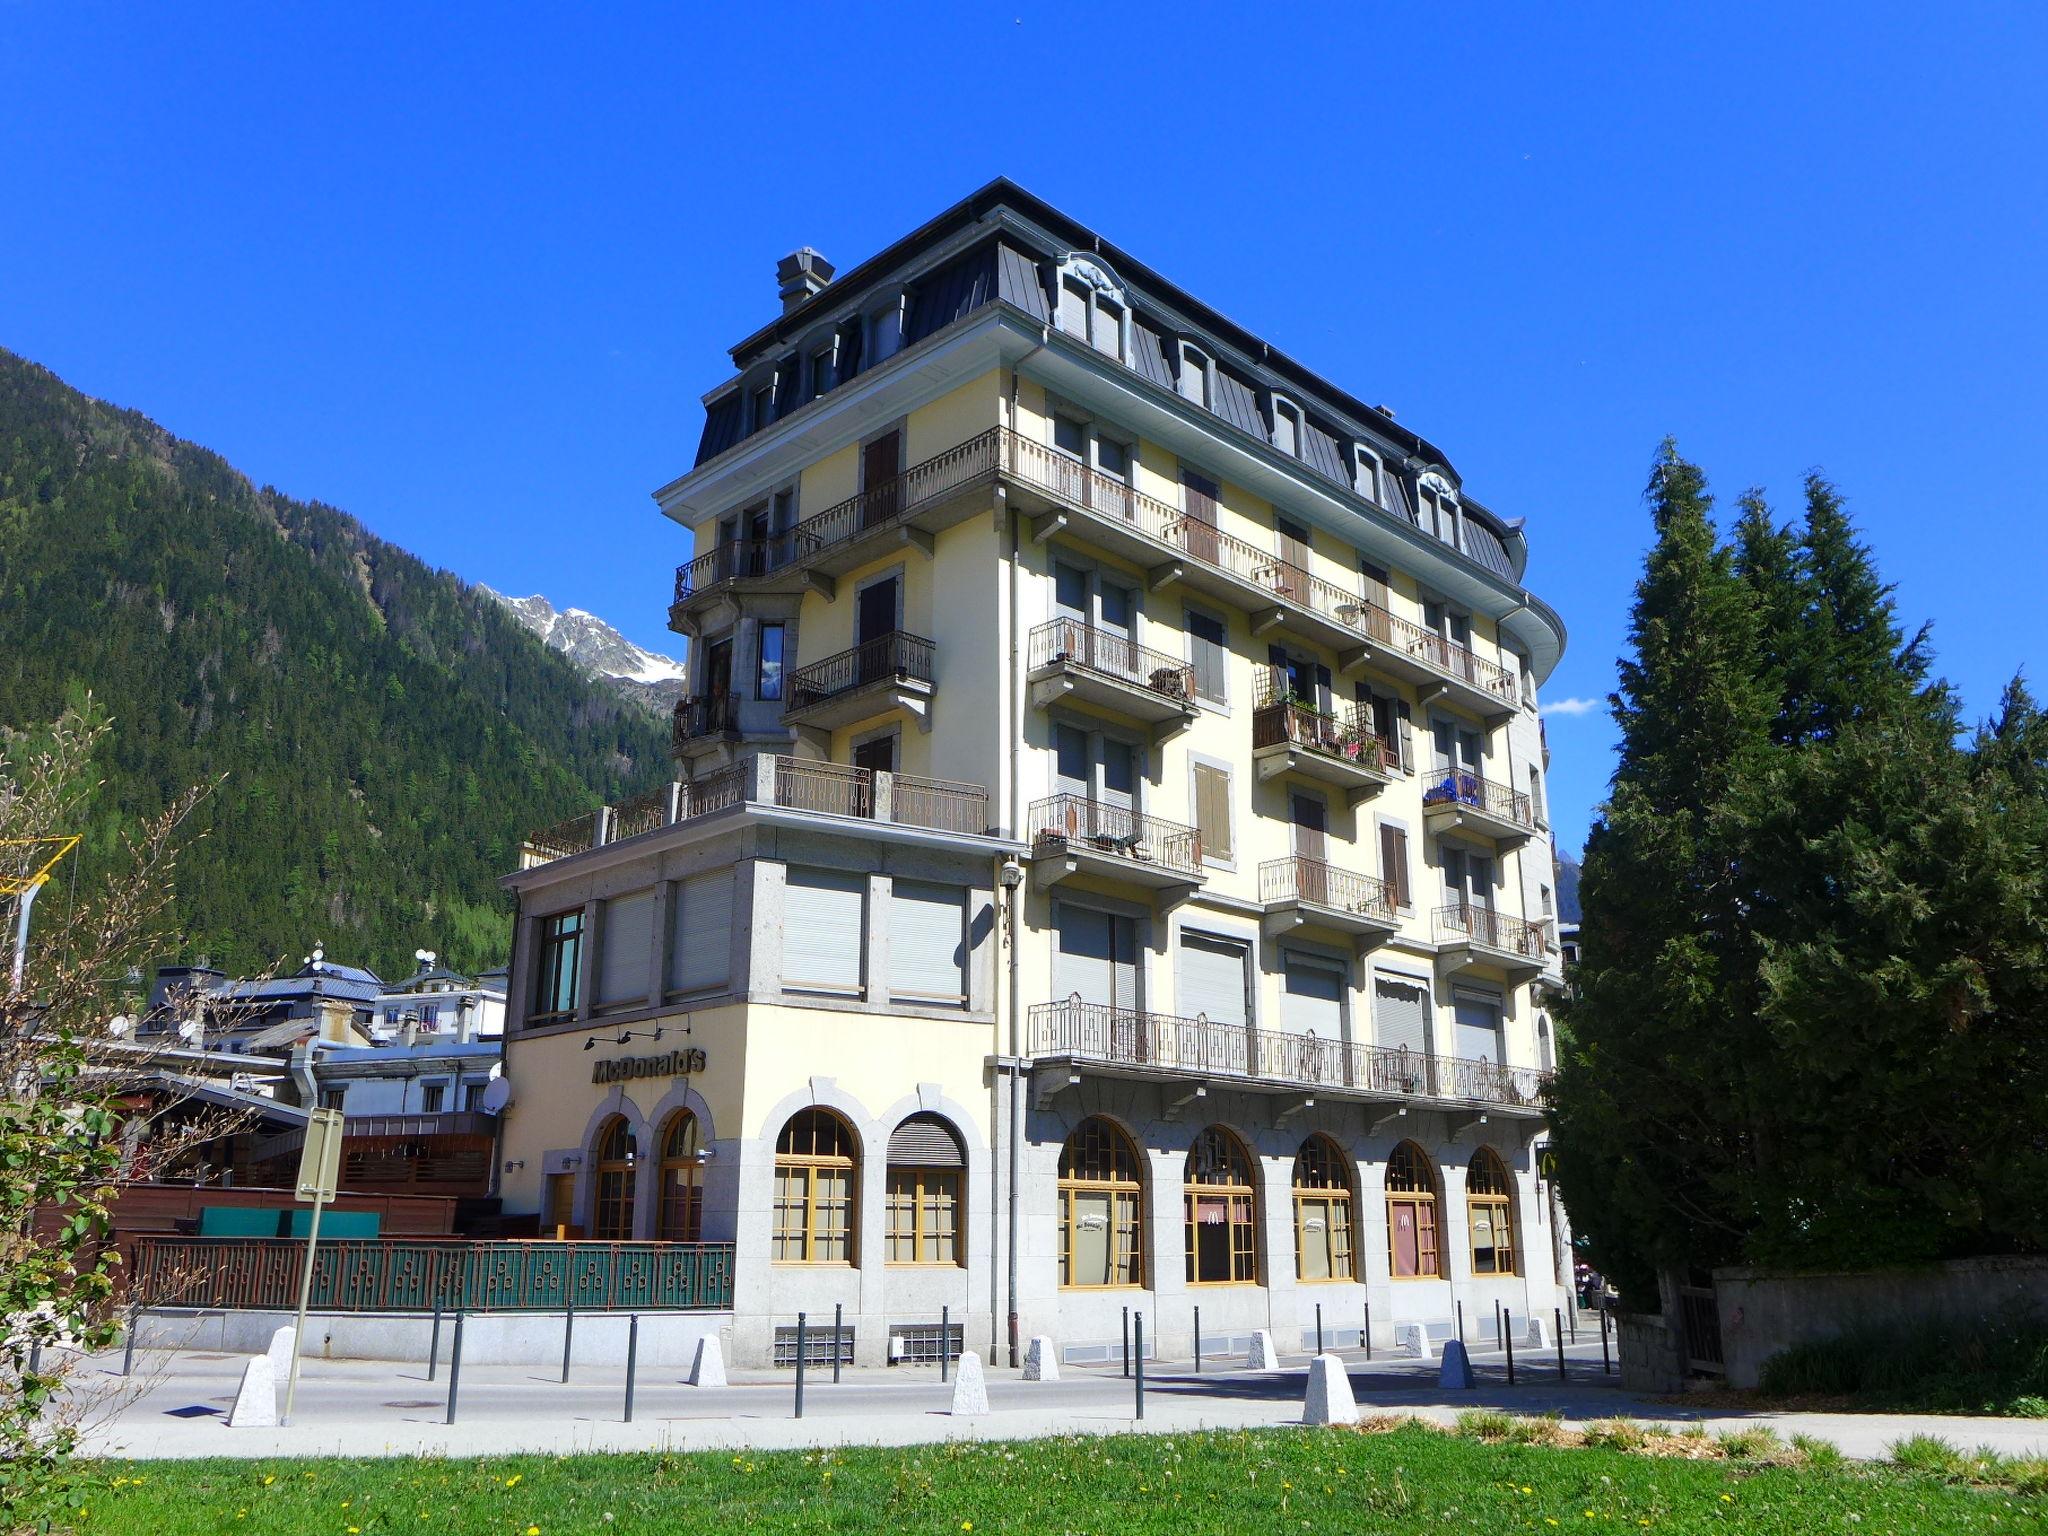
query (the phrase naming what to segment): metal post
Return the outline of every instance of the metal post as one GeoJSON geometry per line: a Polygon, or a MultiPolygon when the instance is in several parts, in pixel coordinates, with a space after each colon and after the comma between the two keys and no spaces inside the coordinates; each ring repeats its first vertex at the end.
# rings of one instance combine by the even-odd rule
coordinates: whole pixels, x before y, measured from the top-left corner
{"type": "Polygon", "coordinates": [[[1575,1301],[1573,1309],[1567,1320],[1571,1342],[1576,1345],[1576,1320],[1578,1307],[1575,1301]]]}
{"type": "Polygon", "coordinates": [[[1361,1335],[1364,1343],[1365,1355],[1368,1362],[1372,1360],[1372,1345],[1370,1335],[1370,1304],[1368,1300],[1364,1305],[1364,1315],[1361,1335]]]}
{"type": "Polygon", "coordinates": [[[939,1344],[939,1363],[942,1384],[949,1380],[950,1306],[942,1306],[942,1320],[939,1344]]]}
{"type": "Polygon", "coordinates": [[[843,1350],[843,1304],[835,1302],[832,1360],[832,1378],[834,1385],[841,1381],[841,1358],[843,1350]]]}
{"type": "Polygon", "coordinates": [[[1134,1319],[1136,1350],[1137,1351],[1134,1374],[1135,1384],[1135,1417],[1139,1420],[1144,1419],[1144,1389],[1143,1320],[1141,1314],[1134,1319]]]}
{"type": "Polygon", "coordinates": [[[436,1379],[439,1345],[442,1323],[442,1303],[437,1299],[434,1306],[430,1340],[428,1380],[432,1381],[436,1379]]]}
{"type": "Polygon", "coordinates": [[[464,1311],[457,1308],[451,1354],[451,1365],[446,1414],[446,1424],[453,1425],[456,1420],[464,1321],[464,1311]]]}
{"type": "Polygon", "coordinates": [[[284,1408],[278,1419],[281,1426],[289,1426],[295,1402],[295,1398],[321,1217],[325,1196],[316,1189],[311,1205],[309,1229],[293,1336],[293,1346],[289,1363],[284,1408]]]}
{"type": "Polygon", "coordinates": [[[1508,1386],[1513,1386],[1515,1382],[1515,1372],[1513,1352],[1512,1332],[1511,1328],[1505,1339],[1506,1369],[1506,1378],[1508,1386]]]}
{"type": "Polygon", "coordinates": [[[1200,1309],[1197,1305],[1193,1310],[1194,1336],[1194,1368],[1197,1373],[1202,1372],[1202,1341],[1200,1315],[1200,1309]]]}
{"type": "Polygon", "coordinates": [[[796,1333],[796,1360],[794,1416],[799,1419],[803,1418],[807,1319],[807,1315],[800,1311],[797,1316],[796,1333]]]}
{"type": "Polygon", "coordinates": [[[1611,1363],[1609,1351],[1609,1330],[1607,1313],[1603,1304],[1600,1311],[1603,1375],[1611,1374],[1611,1363]]]}
{"type": "Polygon", "coordinates": [[[1131,1349],[1131,1323],[1130,1308],[1126,1305],[1122,1310],[1122,1374],[1127,1380],[1131,1373],[1130,1353],[1131,1349]]]}
{"type": "Polygon", "coordinates": [[[1556,1345],[1559,1375],[1559,1380],[1563,1382],[1567,1378],[1565,1347],[1561,1308],[1555,1308],[1554,1313],[1556,1332],[1556,1345]]]}
{"type": "Polygon", "coordinates": [[[1324,1353],[1324,1339],[1322,1313],[1322,1305],[1317,1303],[1315,1309],[1317,1350],[1318,1357],[1324,1353]]]}
{"type": "Polygon", "coordinates": [[[1459,1342],[1463,1345],[1466,1341],[1464,1304],[1461,1299],[1456,1303],[1457,1333],[1459,1342]]]}
{"type": "Polygon", "coordinates": [[[561,1382],[565,1384],[569,1382],[573,1339],[574,1318],[573,1297],[565,1300],[565,1326],[561,1378],[561,1382]]]}
{"type": "Polygon", "coordinates": [[[630,1424],[634,1417],[634,1400],[637,1363],[637,1347],[639,1322],[637,1313],[629,1314],[629,1330],[624,1403],[624,1422],[630,1424]]]}
{"type": "Polygon", "coordinates": [[[1496,1348],[1504,1347],[1505,1331],[1504,1311],[1501,1303],[1496,1299],[1495,1309],[1496,1317],[1496,1348]]]}
{"type": "Polygon", "coordinates": [[[126,1378],[132,1374],[132,1365],[135,1348],[136,1334],[141,1308],[131,1306],[129,1322],[124,1347],[124,1361],[121,1375],[126,1378]]]}

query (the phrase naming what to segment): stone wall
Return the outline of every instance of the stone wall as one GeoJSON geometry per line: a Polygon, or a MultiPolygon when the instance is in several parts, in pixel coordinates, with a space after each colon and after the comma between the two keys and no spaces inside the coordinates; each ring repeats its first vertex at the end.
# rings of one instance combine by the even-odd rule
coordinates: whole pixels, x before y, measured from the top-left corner
{"type": "Polygon", "coordinates": [[[1903,1328],[1940,1318],[1973,1319],[2028,1311],[2048,1316],[2048,1257],[1971,1258],[1915,1267],[1874,1271],[1785,1274],[1750,1268],[1719,1269],[1714,1275],[1728,1385],[1740,1388],[1756,1388],[1765,1361],[1789,1346],[1864,1328],[1903,1328]]]}
{"type": "Polygon", "coordinates": [[[1617,1314],[1615,1318],[1622,1388],[1631,1393],[1661,1395],[1683,1392],[1688,1385],[1682,1339],[1663,1317],[1655,1314],[1617,1314]]]}

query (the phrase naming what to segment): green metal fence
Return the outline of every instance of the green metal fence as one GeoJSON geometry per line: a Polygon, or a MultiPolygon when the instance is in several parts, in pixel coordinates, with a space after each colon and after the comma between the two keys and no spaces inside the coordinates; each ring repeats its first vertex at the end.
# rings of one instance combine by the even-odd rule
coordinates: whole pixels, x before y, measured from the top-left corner
{"type": "MultiPolygon", "coordinates": [[[[733,1245],[727,1243],[619,1242],[477,1242],[400,1240],[344,1240],[318,1245],[309,1304],[317,1310],[355,1312],[427,1311],[435,1306],[476,1311],[561,1310],[569,1306],[590,1311],[727,1310],[732,1306],[733,1245]]],[[[306,1250],[303,1241],[142,1237],[131,1254],[130,1293],[142,1306],[287,1311],[296,1306],[306,1250]]]]}

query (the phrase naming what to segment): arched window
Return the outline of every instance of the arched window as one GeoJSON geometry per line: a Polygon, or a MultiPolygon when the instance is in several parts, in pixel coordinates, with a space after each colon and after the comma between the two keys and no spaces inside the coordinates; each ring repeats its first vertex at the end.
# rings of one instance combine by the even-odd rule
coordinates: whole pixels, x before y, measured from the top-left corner
{"type": "Polygon", "coordinates": [[[599,1241],[626,1241],[633,1237],[637,1149],[634,1128],[624,1116],[612,1116],[601,1126],[594,1149],[595,1179],[591,1234],[599,1241]]]}
{"type": "Polygon", "coordinates": [[[1477,1274],[1517,1274],[1513,1212],[1513,1186],[1511,1176],[1501,1158],[1492,1149],[1483,1147],[1476,1152],[1467,1170],[1466,1195],[1473,1272],[1477,1274]]]}
{"type": "Polygon", "coordinates": [[[1256,1231],[1256,1202],[1251,1161],[1238,1137],[1219,1126],[1210,1126],[1197,1137],[1187,1159],[1185,1179],[1186,1244],[1186,1278],[1190,1284],[1256,1283],[1258,1278],[1256,1231]]]}
{"type": "Polygon", "coordinates": [[[1075,1288],[1137,1286],[1145,1283],[1142,1244],[1143,1198],[1143,1166],[1136,1148],[1122,1130],[1106,1120],[1091,1117],[1076,1128],[1063,1147],[1059,1168],[1061,1286],[1075,1288]]]}
{"type": "Polygon", "coordinates": [[[829,1110],[814,1108],[798,1112],[785,1126],[777,1142],[773,1259],[779,1263],[850,1264],[855,1261],[854,1234],[855,1188],[858,1166],[858,1147],[852,1128],[829,1110]]]}
{"type": "Polygon", "coordinates": [[[935,1114],[916,1114],[903,1121],[890,1136],[887,1153],[887,1261],[892,1264],[927,1264],[958,1265],[962,1260],[958,1235],[962,1212],[964,1157],[959,1137],[950,1124],[935,1114]]]}
{"type": "Polygon", "coordinates": [[[1348,1280],[1355,1278],[1353,1247],[1352,1196],[1347,1162],[1341,1150],[1326,1136],[1317,1133],[1304,1141],[1295,1158],[1292,1177],[1298,1272],[1301,1281],[1348,1280]]]}
{"type": "Polygon", "coordinates": [[[702,1186],[702,1164],[698,1120],[687,1108],[670,1116],[662,1142],[657,1237],[664,1240],[695,1242],[701,1240],[703,1191],[702,1186]]]}
{"type": "Polygon", "coordinates": [[[1436,1185],[1427,1155],[1415,1143],[1403,1141],[1394,1149],[1386,1168],[1386,1191],[1390,1268],[1393,1278],[1437,1278],[1440,1274],[1436,1185]]]}

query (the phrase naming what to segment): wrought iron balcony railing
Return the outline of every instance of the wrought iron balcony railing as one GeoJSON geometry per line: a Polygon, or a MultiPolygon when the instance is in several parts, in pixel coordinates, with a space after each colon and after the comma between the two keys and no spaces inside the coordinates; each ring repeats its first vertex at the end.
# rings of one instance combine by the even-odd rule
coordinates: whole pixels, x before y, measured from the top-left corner
{"type": "Polygon", "coordinates": [[[1532,831],[1535,826],[1530,795],[1461,769],[1437,769],[1425,783],[1423,801],[1425,807],[1460,805],[1470,807],[1498,819],[1532,831]]]}
{"type": "Polygon", "coordinates": [[[731,693],[703,696],[686,696],[678,700],[672,711],[672,750],[679,753],[686,743],[738,731],[738,696],[731,693]]]}
{"type": "Polygon", "coordinates": [[[1357,704],[1340,704],[1335,711],[1324,711],[1286,692],[1285,674],[1275,667],[1262,670],[1258,702],[1252,718],[1254,750],[1289,744],[1354,763],[1384,774],[1399,772],[1399,750],[1394,742],[1373,733],[1369,713],[1357,704]]]}
{"type": "Polygon", "coordinates": [[[1390,889],[1384,880],[1344,870],[1324,861],[1300,855],[1261,862],[1258,870],[1261,903],[1297,902],[1330,908],[1392,923],[1398,922],[1397,908],[1390,889]]]}
{"type": "Polygon", "coordinates": [[[1300,1086],[1473,1101],[1512,1106],[1538,1105],[1547,1076],[1538,1070],[1314,1036],[1088,1003],[1076,997],[1031,1007],[1027,1050],[1033,1055],[1206,1076],[1228,1076],[1300,1086]]]}
{"type": "Polygon", "coordinates": [[[1074,618],[1062,617],[1036,627],[1029,634],[1029,667],[1033,670],[1062,663],[1153,691],[1169,699],[1191,701],[1194,695],[1194,670],[1192,665],[1165,653],[1139,645],[1128,637],[1094,627],[1074,618]]]}
{"type": "Polygon", "coordinates": [[[1197,829],[1074,793],[1064,793],[1036,802],[1030,807],[1028,833],[1036,851],[1049,852],[1061,849],[1099,852],[1141,863],[1152,864],[1197,877],[1202,874],[1201,841],[1197,829]]]}
{"type": "Polygon", "coordinates": [[[909,680],[930,684],[934,681],[934,641],[902,631],[891,631],[854,647],[793,671],[789,678],[787,712],[794,712],[870,685],[909,680]]]}
{"type": "Polygon", "coordinates": [[[1540,964],[1546,961],[1548,953],[1548,925],[1542,922],[1525,919],[1473,904],[1453,904],[1437,908],[1434,916],[1438,941],[1466,941],[1496,951],[1514,955],[1540,964]]]}

